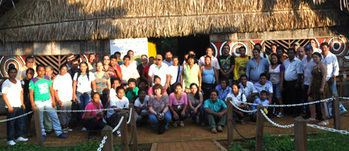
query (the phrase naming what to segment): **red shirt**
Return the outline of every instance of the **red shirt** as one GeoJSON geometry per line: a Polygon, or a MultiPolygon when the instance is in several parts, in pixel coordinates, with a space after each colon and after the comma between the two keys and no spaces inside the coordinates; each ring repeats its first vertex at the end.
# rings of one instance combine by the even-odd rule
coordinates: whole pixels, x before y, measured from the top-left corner
{"type": "Polygon", "coordinates": [[[150,66],[151,65],[146,65],[148,66],[145,66],[143,70],[143,74],[145,74],[147,78],[149,77],[148,74],[150,66]]]}

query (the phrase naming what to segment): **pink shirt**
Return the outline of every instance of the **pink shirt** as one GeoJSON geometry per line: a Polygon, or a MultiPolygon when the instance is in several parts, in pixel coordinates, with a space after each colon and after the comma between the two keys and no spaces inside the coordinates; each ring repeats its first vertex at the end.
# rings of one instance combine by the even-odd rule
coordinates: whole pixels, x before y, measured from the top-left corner
{"type": "MultiPolygon", "coordinates": [[[[89,102],[85,108],[85,110],[96,110],[97,109],[93,104],[91,101],[90,104],[89,102]]],[[[92,116],[96,115],[97,113],[97,111],[91,111],[90,114],[92,116]]],[[[99,102],[99,111],[102,107],[102,106],[99,102]]],[[[95,118],[97,119],[98,120],[102,117],[99,116],[95,118]]],[[[86,113],[84,113],[82,117],[83,120],[84,118],[86,113]]]]}
{"type": "Polygon", "coordinates": [[[180,100],[177,100],[174,93],[171,93],[169,96],[169,106],[173,106],[171,107],[175,110],[178,110],[183,109],[184,105],[187,105],[188,103],[187,98],[187,94],[184,92],[182,92],[182,95],[180,100]]]}

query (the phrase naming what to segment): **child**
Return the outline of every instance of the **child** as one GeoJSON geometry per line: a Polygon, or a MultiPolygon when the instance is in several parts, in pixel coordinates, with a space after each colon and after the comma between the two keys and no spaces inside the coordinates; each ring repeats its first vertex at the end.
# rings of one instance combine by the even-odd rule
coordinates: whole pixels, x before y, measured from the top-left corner
{"type": "MultiPolygon", "coordinates": [[[[262,90],[260,93],[260,98],[257,98],[254,102],[254,104],[256,104],[269,105],[269,101],[267,100],[268,92],[266,90],[262,90]]],[[[257,109],[257,105],[253,105],[252,107],[252,111],[253,110],[257,109]]],[[[267,110],[268,106],[267,108],[266,106],[264,110],[266,114],[268,114],[267,110]]],[[[256,114],[257,113],[253,114],[253,118],[255,121],[256,117],[256,114]]]]}
{"type": "Polygon", "coordinates": [[[138,91],[139,89],[140,88],[136,87],[136,79],[132,78],[131,77],[128,81],[128,87],[129,88],[125,89],[125,95],[128,99],[131,102],[129,103],[133,103],[138,95],[138,91]]]}
{"type": "Polygon", "coordinates": [[[145,121],[144,119],[146,119],[148,115],[148,106],[147,108],[148,103],[147,103],[149,99],[149,97],[150,96],[146,95],[146,90],[144,89],[140,89],[139,91],[139,95],[137,99],[135,101],[135,106],[136,114],[135,116],[137,121],[141,121],[143,118],[143,121],[145,121]]]}
{"type": "Polygon", "coordinates": [[[116,91],[117,87],[121,86],[121,80],[120,78],[117,78],[113,79],[112,83],[112,87],[109,92],[109,98],[107,102],[102,102],[103,104],[103,106],[108,107],[110,100],[116,100],[117,98],[117,96],[116,91]]]}
{"type": "Polygon", "coordinates": [[[146,90],[146,94],[148,95],[148,84],[146,80],[140,80],[139,85],[138,83],[138,87],[141,91],[141,89],[146,90]]]}

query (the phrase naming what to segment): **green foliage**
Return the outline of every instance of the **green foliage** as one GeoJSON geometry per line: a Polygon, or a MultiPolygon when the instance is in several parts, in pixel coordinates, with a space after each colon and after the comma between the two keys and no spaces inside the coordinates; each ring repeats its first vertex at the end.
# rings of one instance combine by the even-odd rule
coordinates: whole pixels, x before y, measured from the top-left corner
{"type": "MultiPolygon", "coordinates": [[[[17,145],[11,146],[0,146],[0,150],[15,151],[21,150],[30,151],[96,151],[99,146],[99,142],[86,142],[84,143],[78,144],[75,146],[57,147],[50,147],[40,146],[36,144],[20,143],[15,144],[17,145]]],[[[122,149],[121,148],[120,146],[114,146],[114,150],[118,151],[122,149]]]]}
{"type": "Polygon", "coordinates": [[[294,147],[294,143],[295,142],[291,141],[290,135],[288,134],[284,136],[271,136],[271,134],[267,133],[265,133],[264,136],[264,143],[267,145],[264,145],[264,150],[273,151],[290,151],[295,149],[294,147]]]}
{"type": "Polygon", "coordinates": [[[248,150],[243,148],[238,142],[234,143],[231,143],[231,148],[228,150],[233,151],[248,151],[248,150]]]}
{"type": "Polygon", "coordinates": [[[319,133],[321,134],[312,135],[308,135],[308,150],[311,151],[330,151],[328,150],[335,151],[342,151],[347,150],[349,149],[349,145],[348,141],[349,139],[349,135],[345,135],[337,133],[319,133]]]}

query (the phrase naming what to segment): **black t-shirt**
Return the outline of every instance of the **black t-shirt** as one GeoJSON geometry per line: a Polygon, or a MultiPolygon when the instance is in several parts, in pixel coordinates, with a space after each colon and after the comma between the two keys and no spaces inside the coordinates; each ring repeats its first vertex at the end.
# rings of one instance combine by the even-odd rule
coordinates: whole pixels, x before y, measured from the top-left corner
{"type": "MultiPolygon", "coordinates": [[[[224,55],[220,56],[219,55],[218,60],[219,64],[221,69],[226,72],[228,72],[230,70],[231,66],[235,64],[235,57],[230,55],[228,56],[222,56],[224,55]]],[[[232,79],[234,74],[232,71],[229,75],[229,78],[227,79],[232,79]]],[[[219,77],[221,78],[225,78],[227,77],[223,77],[222,74],[219,74],[219,77]]]]}
{"type": "Polygon", "coordinates": [[[139,71],[140,78],[142,75],[142,73],[144,68],[142,64],[140,64],[137,66],[137,70],[139,71]]]}

